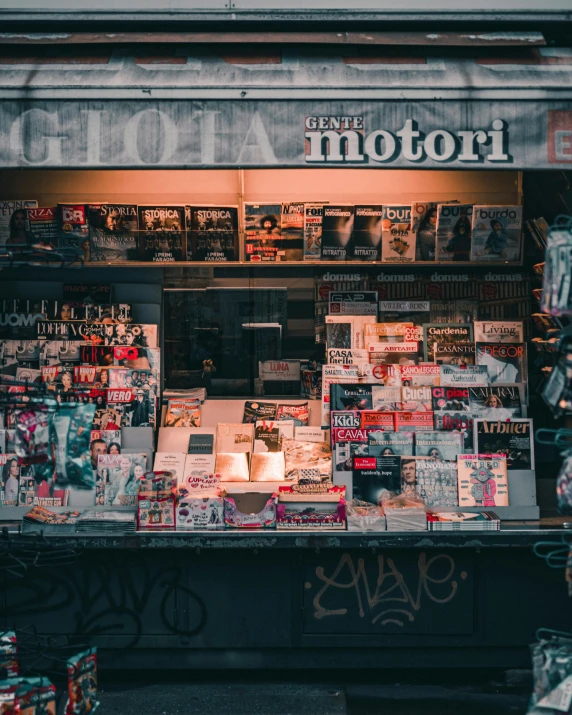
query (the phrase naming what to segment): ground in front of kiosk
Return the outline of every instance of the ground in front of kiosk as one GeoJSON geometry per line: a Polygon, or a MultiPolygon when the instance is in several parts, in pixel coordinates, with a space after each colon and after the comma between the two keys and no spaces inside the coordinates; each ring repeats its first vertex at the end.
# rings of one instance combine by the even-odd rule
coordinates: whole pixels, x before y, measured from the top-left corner
{"type": "Polygon", "coordinates": [[[532,681],[527,677],[516,686],[508,684],[504,677],[464,684],[458,679],[445,685],[437,684],[447,682],[444,676],[433,682],[388,682],[385,675],[379,674],[378,681],[361,678],[356,682],[344,682],[343,676],[338,686],[329,681],[319,685],[297,682],[281,682],[271,683],[246,674],[242,683],[232,681],[231,675],[226,682],[197,682],[197,674],[190,675],[189,682],[182,682],[180,678],[161,683],[149,672],[148,677],[124,682],[119,679],[106,683],[107,678],[102,673],[101,705],[102,715],[195,715],[380,715],[477,715],[518,715],[526,713],[532,681]]]}

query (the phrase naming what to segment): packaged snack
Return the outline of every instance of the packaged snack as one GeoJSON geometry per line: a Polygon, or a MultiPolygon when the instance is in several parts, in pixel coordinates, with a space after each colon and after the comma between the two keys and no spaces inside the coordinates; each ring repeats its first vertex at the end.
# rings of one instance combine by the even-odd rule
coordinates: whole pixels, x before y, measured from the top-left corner
{"type": "Polygon", "coordinates": [[[99,704],[97,697],[97,648],[91,648],[67,660],[68,684],[68,699],[64,715],[86,715],[95,711],[99,704]]]}
{"type": "Polygon", "coordinates": [[[13,631],[6,631],[0,634],[0,679],[12,678],[19,675],[19,668],[17,654],[17,646],[16,633],[13,631]]]}

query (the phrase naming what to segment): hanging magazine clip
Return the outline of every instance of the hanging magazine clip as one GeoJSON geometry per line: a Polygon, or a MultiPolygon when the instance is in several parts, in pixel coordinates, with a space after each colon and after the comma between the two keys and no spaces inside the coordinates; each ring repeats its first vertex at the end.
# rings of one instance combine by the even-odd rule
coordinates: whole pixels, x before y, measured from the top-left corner
{"type": "Polygon", "coordinates": [[[572,429],[557,429],[559,430],[544,428],[536,430],[535,437],[536,443],[555,446],[561,449],[567,449],[572,448],[572,429]]]}
{"type": "Polygon", "coordinates": [[[572,218],[568,216],[558,216],[549,232],[546,249],[546,256],[543,280],[543,290],[540,298],[542,311],[551,315],[572,314],[572,218]]]}

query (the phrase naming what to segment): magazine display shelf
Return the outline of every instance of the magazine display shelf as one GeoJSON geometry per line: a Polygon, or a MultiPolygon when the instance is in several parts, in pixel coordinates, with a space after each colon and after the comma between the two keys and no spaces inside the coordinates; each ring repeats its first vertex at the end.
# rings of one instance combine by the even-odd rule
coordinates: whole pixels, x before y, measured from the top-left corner
{"type": "Polygon", "coordinates": [[[150,262],[134,261],[113,263],[103,262],[87,262],[77,267],[90,268],[224,268],[248,267],[252,268],[267,267],[281,268],[286,267],[304,267],[308,268],[349,266],[363,269],[371,266],[402,270],[412,268],[431,268],[440,267],[487,270],[491,268],[519,268],[523,266],[522,262],[515,263],[499,262],[487,262],[486,264],[473,262],[413,262],[405,264],[397,264],[380,261],[295,261],[273,262],[238,261],[218,262],[203,261],[199,262],[188,261],[166,262],[150,262]]]}

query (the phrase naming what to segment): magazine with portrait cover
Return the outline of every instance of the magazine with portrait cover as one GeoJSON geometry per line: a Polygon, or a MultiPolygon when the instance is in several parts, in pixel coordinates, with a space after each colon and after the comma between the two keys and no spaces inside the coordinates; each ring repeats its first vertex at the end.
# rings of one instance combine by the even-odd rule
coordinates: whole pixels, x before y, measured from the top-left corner
{"type": "Polygon", "coordinates": [[[437,219],[437,204],[430,202],[414,202],[411,207],[412,230],[416,237],[416,249],[415,260],[419,262],[430,262],[436,260],[436,241],[437,219]]]}
{"type": "Polygon", "coordinates": [[[129,347],[134,346],[157,348],[157,325],[150,324],[97,323],[85,321],[40,321],[36,323],[37,334],[38,340],[85,341],[94,345],[121,346],[129,347]]]}
{"type": "Polygon", "coordinates": [[[464,441],[464,451],[473,450],[473,417],[471,413],[464,410],[436,410],[433,412],[434,426],[435,431],[458,431],[462,433],[464,441]]]}
{"type": "Polygon", "coordinates": [[[524,339],[523,321],[474,321],[474,336],[475,342],[508,343],[522,343],[524,339]]]}
{"type": "Polygon", "coordinates": [[[456,461],[458,455],[464,451],[464,434],[459,431],[452,430],[448,431],[420,431],[415,434],[415,456],[424,457],[428,457],[441,460],[452,461],[456,461]]]}
{"type": "Polygon", "coordinates": [[[0,506],[18,506],[18,496],[20,483],[21,469],[17,456],[14,454],[1,454],[0,459],[1,478],[0,485],[0,506]]]}
{"type": "Polygon", "coordinates": [[[504,454],[507,459],[507,471],[524,470],[535,470],[534,451],[534,436],[532,419],[511,418],[510,421],[502,420],[493,421],[484,419],[474,419],[474,436],[475,450],[480,454],[487,453],[504,454]]]}
{"type": "Polygon", "coordinates": [[[471,229],[472,205],[448,203],[450,204],[439,204],[437,208],[437,260],[446,262],[450,261],[457,262],[471,261],[471,229]]]}
{"type": "Polygon", "coordinates": [[[281,207],[281,239],[286,261],[300,261],[304,259],[304,231],[305,209],[304,203],[296,202],[290,203],[283,203],[281,207]]]}
{"type": "Polygon", "coordinates": [[[378,504],[384,492],[401,493],[401,458],[395,455],[390,456],[366,457],[355,457],[353,461],[352,478],[353,498],[365,501],[371,504],[378,504]]]}
{"type": "Polygon", "coordinates": [[[0,246],[8,245],[19,245],[23,243],[28,243],[25,232],[26,212],[27,208],[36,208],[38,204],[37,200],[0,200],[0,246]]]}
{"type": "Polygon", "coordinates": [[[486,365],[491,384],[527,383],[527,358],[526,343],[508,343],[476,342],[476,365],[486,365]]]}
{"type": "Polygon", "coordinates": [[[416,233],[412,230],[411,219],[411,205],[392,205],[383,207],[381,259],[383,263],[410,263],[415,261],[416,251],[416,233]]]}
{"type": "Polygon", "coordinates": [[[469,398],[471,414],[475,417],[488,420],[505,420],[523,416],[523,409],[525,393],[523,384],[514,383],[483,387],[469,387],[469,398]]]}
{"type": "Polygon", "coordinates": [[[488,262],[493,261],[515,263],[522,261],[522,206],[516,205],[492,206],[474,205],[472,216],[472,237],[471,260],[477,262],[488,262]]]}
{"type": "Polygon", "coordinates": [[[414,453],[414,443],[415,435],[412,431],[392,432],[385,432],[375,431],[368,434],[368,453],[371,457],[396,455],[401,456],[412,456],[414,453]]]}
{"type": "Polygon", "coordinates": [[[157,422],[157,399],[154,393],[148,389],[133,387],[123,387],[121,388],[110,388],[106,390],[106,402],[108,408],[123,407],[123,412],[122,425],[131,427],[154,426],[157,422]]]}
{"type": "Polygon", "coordinates": [[[90,445],[95,441],[101,441],[105,443],[107,453],[110,454],[110,448],[112,448],[112,454],[115,449],[121,452],[122,436],[121,430],[112,430],[109,429],[105,430],[91,430],[90,445]]]}
{"type": "Polygon", "coordinates": [[[429,323],[423,325],[423,357],[426,362],[433,361],[434,355],[434,348],[436,343],[469,343],[473,342],[473,327],[471,323],[450,325],[443,323],[429,323]]]}
{"type": "Polygon", "coordinates": [[[139,484],[147,470],[147,456],[143,454],[99,454],[97,465],[96,484],[104,485],[104,506],[136,506],[139,484]]]}
{"type": "Polygon", "coordinates": [[[280,262],[286,260],[281,237],[282,204],[278,203],[264,203],[260,204],[245,202],[244,207],[245,260],[253,262],[280,262]]]}
{"type": "Polygon", "coordinates": [[[58,209],[60,225],[60,230],[59,245],[63,248],[74,248],[82,256],[84,261],[90,261],[90,246],[87,204],[58,204],[58,209]]]}
{"type": "Polygon", "coordinates": [[[133,261],[139,259],[137,243],[138,219],[138,210],[136,205],[128,204],[103,204],[88,204],[88,215],[92,262],[114,262],[133,261]]]}
{"type": "Polygon", "coordinates": [[[138,206],[138,226],[139,256],[142,261],[159,262],[176,262],[186,260],[187,253],[186,246],[185,217],[185,210],[183,206],[138,206]]]}
{"type": "Polygon", "coordinates": [[[472,342],[445,342],[437,341],[434,345],[433,359],[436,364],[441,365],[454,365],[463,366],[474,365],[475,361],[475,344],[472,342]]]}
{"type": "Polygon", "coordinates": [[[422,457],[417,457],[415,461],[415,490],[423,500],[427,507],[454,507],[458,505],[457,467],[456,461],[448,461],[440,458],[422,457]]]}
{"type": "Polygon", "coordinates": [[[26,230],[32,245],[36,245],[54,248],[58,246],[59,238],[59,224],[58,207],[53,207],[31,208],[26,209],[26,230]]]}
{"type": "Polygon", "coordinates": [[[230,262],[239,260],[238,213],[238,206],[192,206],[187,208],[190,213],[190,230],[188,234],[189,242],[187,260],[211,262],[230,262]]]}
{"type": "Polygon", "coordinates": [[[484,508],[504,506],[509,506],[508,482],[507,473],[507,461],[505,455],[495,454],[465,454],[459,456],[457,461],[458,475],[458,486],[459,506],[463,508],[468,507],[480,507],[484,508]]]}
{"type": "Polygon", "coordinates": [[[322,224],[322,252],[321,259],[327,261],[342,261],[349,260],[350,241],[354,227],[355,215],[355,207],[352,205],[324,205],[323,209],[322,224]]]}
{"type": "Polygon", "coordinates": [[[304,260],[309,261],[319,261],[321,257],[322,231],[323,209],[323,204],[305,204],[304,217],[304,260]]]}
{"type": "Polygon", "coordinates": [[[381,245],[382,229],[383,207],[380,205],[357,205],[355,208],[355,214],[353,231],[348,248],[348,259],[358,261],[379,261],[381,258],[381,245]]]}

